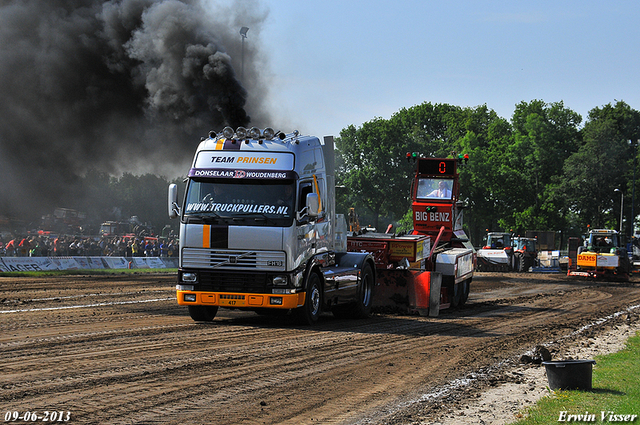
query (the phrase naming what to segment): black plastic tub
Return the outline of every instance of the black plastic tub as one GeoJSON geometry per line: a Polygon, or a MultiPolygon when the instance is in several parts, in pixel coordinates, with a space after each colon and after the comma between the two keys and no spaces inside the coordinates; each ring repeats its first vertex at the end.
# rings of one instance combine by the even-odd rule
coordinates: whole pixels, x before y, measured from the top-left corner
{"type": "Polygon", "coordinates": [[[546,361],[542,363],[545,367],[550,389],[555,390],[592,390],[592,367],[596,362],[593,360],[566,360],[564,361],[546,361]]]}

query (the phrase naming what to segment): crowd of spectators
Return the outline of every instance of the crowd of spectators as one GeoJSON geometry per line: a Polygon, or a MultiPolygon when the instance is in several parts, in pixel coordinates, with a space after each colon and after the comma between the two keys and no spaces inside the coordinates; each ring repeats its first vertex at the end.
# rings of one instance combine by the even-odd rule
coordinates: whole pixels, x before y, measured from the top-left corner
{"type": "Polygon", "coordinates": [[[97,238],[62,235],[56,236],[37,235],[33,236],[0,237],[0,256],[11,257],[98,256],[139,257],[178,257],[178,241],[174,238],[147,238],[131,236],[115,237],[104,236],[97,238]]]}

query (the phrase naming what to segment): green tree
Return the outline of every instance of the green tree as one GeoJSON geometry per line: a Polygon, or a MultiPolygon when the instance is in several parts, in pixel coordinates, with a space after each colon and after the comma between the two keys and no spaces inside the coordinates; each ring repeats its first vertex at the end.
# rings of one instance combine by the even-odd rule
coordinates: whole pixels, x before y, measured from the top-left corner
{"type": "Polygon", "coordinates": [[[471,159],[468,164],[461,168],[461,199],[470,206],[466,213],[467,231],[473,239],[479,240],[487,227],[495,226],[503,210],[512,211],[504,196],[504,181],[501,177],[502,164],[506,161],[504,154],[513,137],[510,124],[484,105],[474,108],[465,108],[444,104],[424,103],[413,107],[401,109],[388,120],[379,118],[365,124],[359,129],[351,126],[341,132],[341,139],[336,141],[339,152],[337,179],[345,188],[344,192],[350,195],[341,195],[341,203],[345,202],[352,206],[362,204],[377,217],[388,214],[406,230],[412,227],[410,208],[409,190],[414,171],[414,165],[403,162],[406,152],[417,152],[423,157],[440,157],[445,158],[457,153],[470,153],[471,159]]]}
{"type": "MultiPolygon", "coordinates": [[[[584,143],[578,152],[573,155],[565,162],[563,179],[557,183],[554,195],[564,197],[567,203],[568,214],[574,214],[582,229],[587,225],[617,228],[619,219],[620,197],[612,192],[619,188],[625,196],[625,216],[630,217],[629,210],[634,209],[634,216],[638,211],[637,205],[631,206],[631,197],[633,196],[634,170],[637,160],[637,142],[640,137],[640,113],[622,101],[618,102],[595,108],[589,112],[589,119],[583,130],[584,143]]],[[[627,220],[625,233],[630,234],[632,220],[627,220]]]]}
{"type": "Polygon", "coordinates": [[[499,224],[499,220],[507,211],[511,211],[513,207],[512,202],[505,196],[507,187],[506,183],[507,173],[504,165],[506,161],[505,153],[512,140],[512,131],[510,123],[484,105],[474,108],[464,108],[458,118],[458,122],[460,138],[454,144],[456,151],[463,154],[468,154],[470,158],[468,164],[460,168],[460,198],[467,206],[464,219],[467,232],[472,242],[479,245],[487,229],[496,231],[499,224]]]}
{"type": "Polygon", "coordinates": [[[340,201],[356,207],[356,213],[361,205],[373,216],[373,226],[379,228],[380,216],[402,217],[409,205],[408,198],[411,169],[405,158],[407,149],[411,150],[411,144],[401,130],[396,120],[387,120],[377,118],[364,124],[359,128],[350,126],[342,130],[336,141],[337,155],[337,184],[347,187],[347,195],[340,201]]]}
{"type": "MultiPolygon", "coordinates": [[[[400,110],[388,120],[377,118],[359,128],[351,126],[343,130],[337,143],[338,153],[337,181],[344,186],[339,202],[344,206],[355,206],[357,210],[366,210],[377,224],[380,217],[387,217],[406,227],[411,225],[409,190],[414,166],[402,160],[406,152],[419,152],[422,157],[450,157],[452,153],[470,154],[470,162],[460,169],[461,198],[469,207],[465,212],[465,227],[472,240],[477,246],[486,230],[512,230],[519,233],[529,230],[559,230],[584,228],[586,224],[608,226],[617,222],[614,210],[619,207],[619,196],[611,194],[617,187],[625,193],[625,215],[631,218],[630,209],[636,214],[640,209],[630,202],[634,188],[633,174],[640,136],[640,114],[622,101],[593,109],[583,129],[579,128],[583,117],[564,106],[563,102],[545,103],[541,99],[517,104],[511,121],[506,120],[484,105],[473,108],[461,108],[454,105],[425,103],[400,110]]],[[[631,230],[631,220],[627,219],[627,227],[631,230]]]]}
{"type": "Polygon", "coordinates": [[[458,126],[462,109],[459,107],[446,104],[434,104],[427,102],[407,109],[403,108],[392,116],[392,120],[397,123],[397,127],[408,139],[409,144],[419,151],[420,156],[425,157],[445,158],[449,156],[454,148],[455,141],[460,138],[460,130],[458,126]]]}
{"type": "Polygon", "coordinates": [[[527,230],[554,230],[565,225],[560,212],[560,206],[551,201],[549,191],[555,176],[562,175],[564,161],[579,149],[580,139],[579,126],[582,120],[580,115],[565,107],[562,102],[547,104],[540,100],[534,100],[528,103],[524,101],[517,105],[512,120],[514,131],[513,143],[509,146],[506,165],[509,171],[509,194],[504,194],[514,202],[512,212],[506,212],[503,220],[504,226],[516,229],[520,232],[527,230]]]}
{"type": "Polygon", "coordinates": [[[574,212],[579,219],[583,230],[588,224],[595,228],[608,227],[616,227],[615,214],[612,214],[615,202],[614,190],[624,185],[627,168],[628,145],[626,141],[620,137],[614,120],[605,119],[588,122],[584,130],[584,144],[579,150],[565,161],[564,168],[564,180],[559,187],[564,195],[570,211],[574,212]]]}

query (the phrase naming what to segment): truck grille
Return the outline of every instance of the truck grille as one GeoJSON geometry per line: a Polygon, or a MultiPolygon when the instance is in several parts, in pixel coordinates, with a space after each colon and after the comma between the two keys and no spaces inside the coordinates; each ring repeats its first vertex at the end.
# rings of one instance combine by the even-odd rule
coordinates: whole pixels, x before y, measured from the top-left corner
{"type": "Polygon", "coordinates": [[[223,270],[260,271],[286,271],[285,253],[277,251],[251,251],[229,250],[217,250],[190,248],[184,248],[182,252],[182,268],[189,268],[223,270]]]}
{"type": "Polygon", "coordinates": [[[230,292],[251,293],[266,293],[272,291],[267,286],[270,281],[266,273],[254,273],[205,271],[199,272],[200,280],[195,289],[199,291],[230,292]]]}

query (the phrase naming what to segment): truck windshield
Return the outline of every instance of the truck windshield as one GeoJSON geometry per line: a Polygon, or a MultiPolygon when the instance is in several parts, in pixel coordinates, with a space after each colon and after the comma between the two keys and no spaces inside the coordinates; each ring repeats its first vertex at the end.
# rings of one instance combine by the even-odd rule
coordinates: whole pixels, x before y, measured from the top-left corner
{"type": "Polygon", "coordinates": [[[595,247],[601,247],[605,248],[618,247],[618,239],[616,234],[604,234],[600,233],[600,234],[595,233],[590,235],[589,240],[589,245],[595,247]]]}
{"type": "Polygon", "coordinates": [[[295,215],[295,188],[293,180],[249,180],[237,181],[205,179],[191,179],[188,186],[184,211],[185,218],[194,217],[216,219],[234,219],[234,221],[242,221],[247,225],[290,226],[295,215]]]}
{"type": "Polygon", "coordinates": [[[501,249],[507,247],[511,247],[511,236],[508,234],[489,234],[487,240],[487,245],[491,248],[496,248],[501,249]]]}
{"type": "Polygon", "coordinates": [[[514,241],[513,246],[514,244],[514,249],[519,250],[535,251],[535,240],[519,238],[516,238],[514,241]]]}
{"type": "Polygon", "coordinates": [[[453,179],[427,178],[419,178],[417,192],[416,194],[417,198],[442,199],[451,200],[452,196],[453,179]]]}

